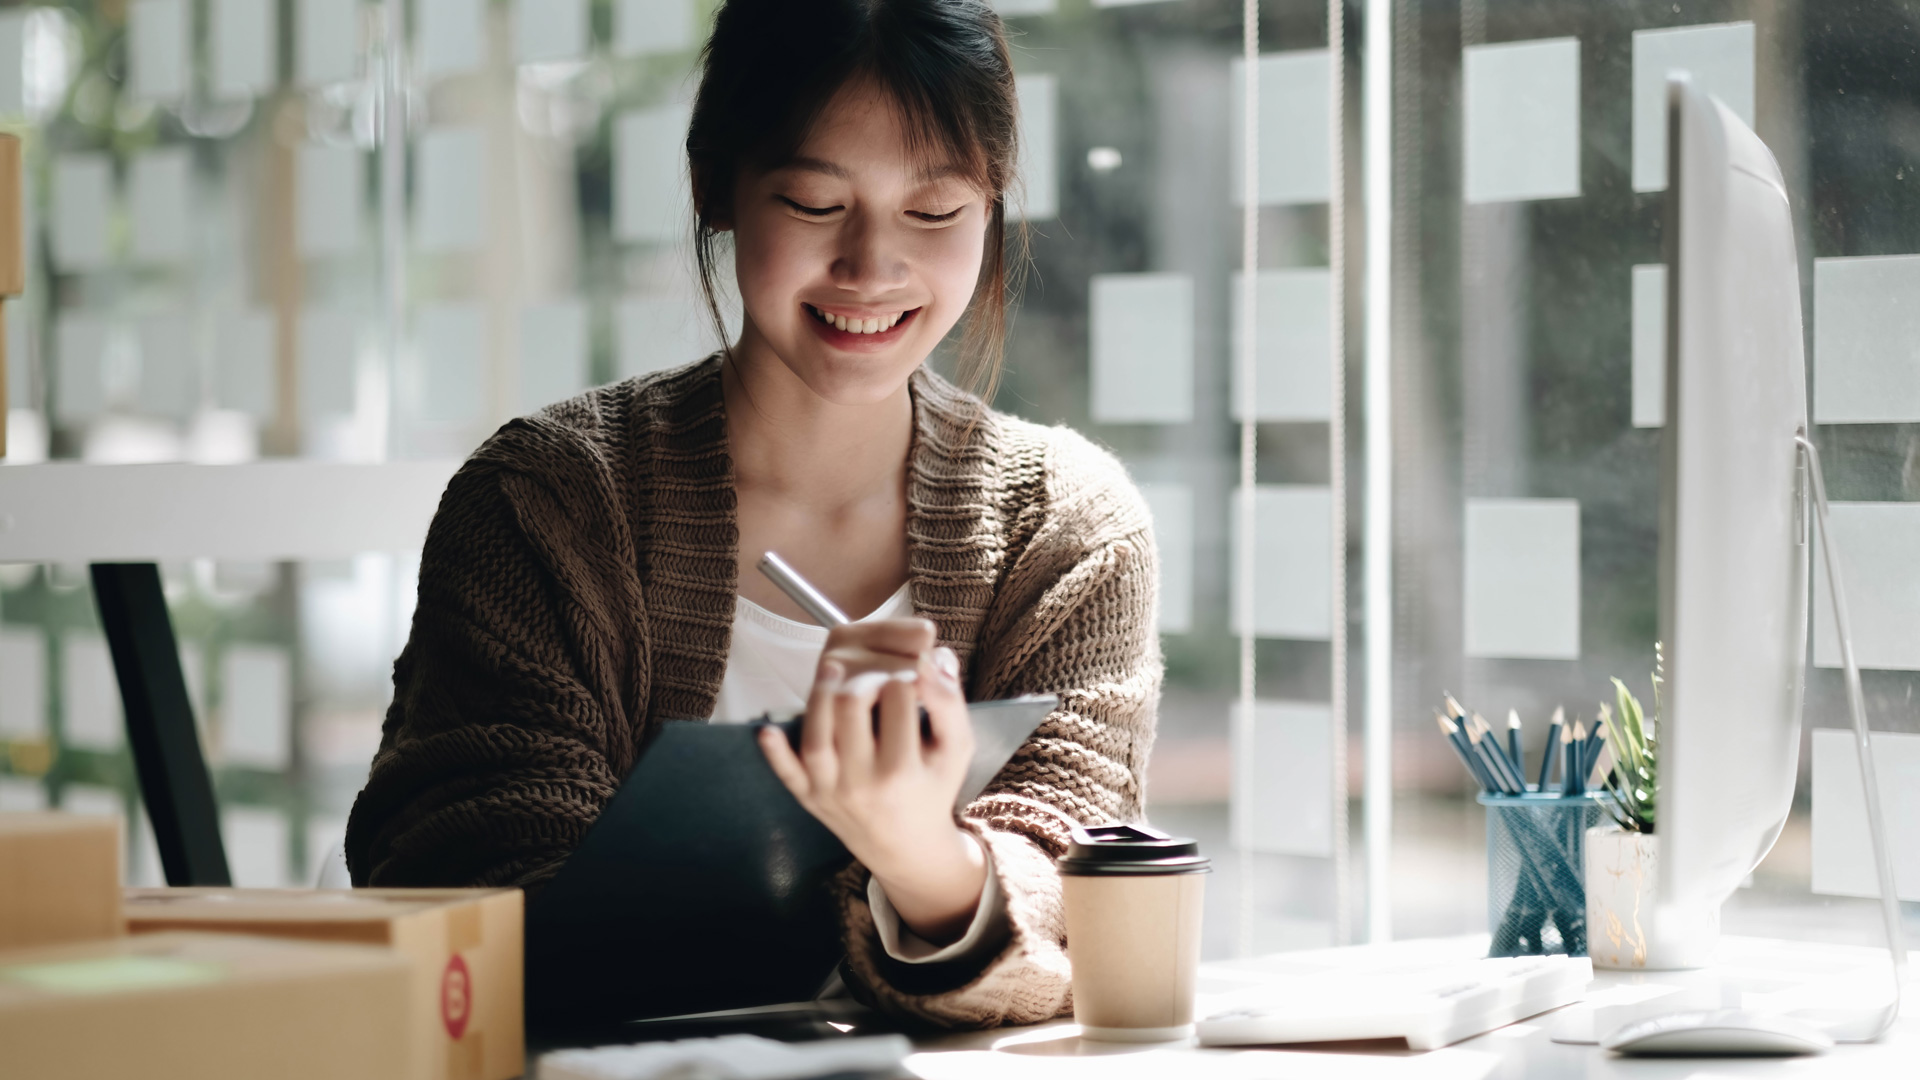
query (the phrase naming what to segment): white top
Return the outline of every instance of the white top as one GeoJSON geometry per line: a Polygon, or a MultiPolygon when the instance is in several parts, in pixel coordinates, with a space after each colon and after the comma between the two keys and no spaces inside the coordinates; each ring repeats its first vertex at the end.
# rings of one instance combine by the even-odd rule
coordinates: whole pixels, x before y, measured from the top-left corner
{"type": "MultiPolygon", "coordinates": [[[[825,627],[784,618],[743,597],[737,597],[726,671],[710,723],[744,723],[768,714],[781,720],[803,712],[828,631],[825,627]]],[[[977,958],[979,954],[1000,948],[1007,934],[1005,905],[989,851],[982,847],[987,863],[986,881],[974,919],[961,939],[940,948],[918,937],[902,923],[876,878],[869,881],[868,898],[881,942],[891,958],[908,963],[928,963],[977,958]]],[[[856,622],[912,616],[910,586],[904,585],[879,607],[856,622]]]]}

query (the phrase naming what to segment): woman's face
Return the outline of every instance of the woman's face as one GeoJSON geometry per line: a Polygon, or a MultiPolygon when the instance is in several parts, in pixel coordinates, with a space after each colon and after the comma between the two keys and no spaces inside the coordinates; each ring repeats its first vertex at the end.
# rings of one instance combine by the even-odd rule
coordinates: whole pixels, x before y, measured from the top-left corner
{"type": "Polygon", "coordinates": [[[840,405],[871,404],[894,395],[962,315],[971,298],[980,271],[989,204],[958,164],[911,154],[899,110],[888,96],[863,80],[846,86],[828,105],[792,162],[772,171],[743,173],[737,188],[733,219],[737,277],[745,313],[742,347],[752,357],[762,343],[817,395],[840,405]]]}

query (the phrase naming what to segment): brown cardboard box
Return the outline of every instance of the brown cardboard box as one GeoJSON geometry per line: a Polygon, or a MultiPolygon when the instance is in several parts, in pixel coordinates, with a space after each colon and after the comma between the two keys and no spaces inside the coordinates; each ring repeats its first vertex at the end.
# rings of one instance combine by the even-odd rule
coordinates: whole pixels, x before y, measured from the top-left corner
{"type": "Polygon", "coordinates": [[[213,931],[385,945],[399,951],[413,963],[411,998],[413,1038],[408,1077],[412,1080],[507,1080],[524,1072],[523,995],[523,896],[519,890],[449,889],[278,890],[189,888],[126,890],[127,928],[134,934],[179,930],[213,931]]]}
{"type": "Polygon", "coordinates": [[[123,931],[121,916],[121,823],[118,817],[38,812],[0,814],[0,950],[118,937],[123,931]]]}
{"type": "Polygon", "coordinates": [[[402,1080],[407,1069],[409,965],[389,949],[210,934],[165,934],[13,951],[0,955],[0,1074],[37,1080],[96,1080],[103,1077],[137,1077],[154,1080],[402,1080]]]}

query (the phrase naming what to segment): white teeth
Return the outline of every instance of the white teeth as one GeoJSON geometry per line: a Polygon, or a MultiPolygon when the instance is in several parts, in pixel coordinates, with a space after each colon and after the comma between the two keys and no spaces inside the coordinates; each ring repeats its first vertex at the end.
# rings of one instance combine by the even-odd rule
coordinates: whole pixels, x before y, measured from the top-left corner
{"type": "Polygon", "coordinates": [[[899,324],[907,313],[903,311],[889,315],[870,318],[851,318],[841,315],[834,315],[811,305],[806,305],[810,313],[819,320],[844,332],[855,334],[870,334],[884,332],[899,324]]]}

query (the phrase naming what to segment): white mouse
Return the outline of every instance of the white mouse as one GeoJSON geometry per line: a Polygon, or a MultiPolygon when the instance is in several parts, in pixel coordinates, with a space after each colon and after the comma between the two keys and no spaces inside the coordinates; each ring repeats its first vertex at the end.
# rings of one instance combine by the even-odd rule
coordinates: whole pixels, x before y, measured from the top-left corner
{"type": "Polygon", "coordinates": [[[1673,1013],[1627,1024],[1600,1040],[1601,1047],[1624,1054],[1654,1056],[1784,1056],[1822,1053],[1834,1046],[1831,1038],[1812,1026],[1786,1016],[1761,1014],[1742,1010],[1718,1010],[1673,1013]]]}

